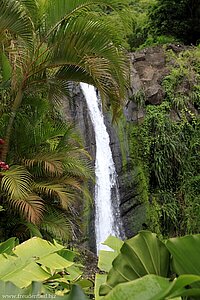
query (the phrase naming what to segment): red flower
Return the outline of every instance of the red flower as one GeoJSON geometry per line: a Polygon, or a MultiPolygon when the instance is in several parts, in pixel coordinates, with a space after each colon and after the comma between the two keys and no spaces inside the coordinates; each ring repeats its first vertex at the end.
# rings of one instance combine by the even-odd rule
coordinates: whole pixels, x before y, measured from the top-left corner
{"type": "Polygon", "coordinates": [[[9,165],[2,161],[0,161],[0,168],[4,170],[9,170],[9,165]]]}
{"type": "Polygon", "coordinates": [[[9,165],[6,164],[6,165],[2,167],[4,171],[5,170],[9,170],[9,165]]]}

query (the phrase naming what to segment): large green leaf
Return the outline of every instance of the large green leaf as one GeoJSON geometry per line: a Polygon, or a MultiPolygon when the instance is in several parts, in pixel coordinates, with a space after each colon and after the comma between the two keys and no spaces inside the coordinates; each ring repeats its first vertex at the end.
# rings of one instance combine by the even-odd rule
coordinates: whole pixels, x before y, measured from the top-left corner
{"type": "Polygon", "coordinates": [[[129,240],[125,241],[121,249],[120,248],[120,253],[117,257],[113,262],[113,266],[108,275],[106,284],[102,285],[100,289],[100,295],[106,295],[112,288],[121,283],[134,280],[147,274],[153,274],[162,276],[167,278],[169,267],[169,253],[165,246],[156,236],[157,235],[147,231],[142,231],[136,236],[129,240]]]}
{"type": "Polygon", "coordinates": [[[182,237],[170,238],[172,239],[167,240],[166,245],[166,246],[172,255],[172,262],[174,270],[178,275],[185,274],[193,274],[200,275],[200,234],[196,234],[198,235],[190,235],[182,237]]]}
{"type": "Polygon", "coordinates": [[[67,300],[88,300],[88,299],[84,294],[80,287],[77,285],[73,285],[72,289],[69,295],[67,295],[60,299],[67,300]]]}
{"type": "Polygon", "coordinates": [[[71,291],[68,295],[61,296],[57,296],[53,294],[48,290],[44,288],[40,282],[32,282],[30,286],[26,288],[20,288],[10,282],[6,282],[0,281],[0,296],[1,296],[6,299],[7,298],[13,298],[11,299],[18,298],[22,298],[38,299],[43,298],[47,299],[64,300],[88,300],[88,299],[84,294],[80,287],[76,285],[73,285],[71,291]]]}
{"type": "MultiPolygon", "coordinates": [[[[108,246],[112,251],[100,250],[99,252],[98,267],[101,271],[108,272],[109,272],[112,267],[112,263],[113,261],[117,256],[120,252],[120,250],[123,244],[123,241],[118,238],[113,236],[109,236],[103,244],[104,245],[108,246]]],[[[102,298],[103,297],[99,296],[99,292],[100,286],[106,282],[107,274],[96,274],[95,279],[95,299],[97,300],[102,298]]]]}
{"type": "Polygon", "coordinates": [[[100,300],[104,297],[99,295],[100,286],[103,284],[105,284],[107,278],[107,274],[96,274],[95,277],[95,291],[94,289],[95,295],[95,300],[100,300]]]}
{"type": "Polygon", "coordinates": [[[59,255],[55,253],[53,253],[51,254],[46,256],[40,259],[36,260],[36,262],[49,268],[53,270],[62,270],[63,268],[67,268],[73,265],[74,263],[63,258],[59,255]]]}
{"type": "Polygon", "coordinates": [[[170,299],[177,300],[181,296],[189,295],[200,296],[200,289],[186,289],[185,287],[199,280],[200,276],[189,275],[181,276],[177,279],[175,279],[172,283],[169,279],[154,275],[147,275],[143,277],[129,282],[120,284],[115,287],[108,295],[103,298],[103,300],[161,300],[170,299]]]}
{"type": "Polygon", "coordinates": [[[8,256],[4,255],[0,255],[0,266],[1,264],[0,273],[0,280],[6,281],[10,281],[20,288],[26,287],[31,284],[32,281],[43,281],[47,279],[52,275],[45,271],[42,268],[32,260],[25,260],[21,257],[8,256]]]}
{"type": "Polygon", "coordinates": [[[112,236],[109,236],[103,244],[114,250],[112,251],[100,250],[99,253],[98,268],[103,271],[108,272],[109,272],[112,266],[112,263],[113,261],[120,252],[121,246],[122,248],[123,243],[121,240],[116,237],[112,236]]]}
{"type": "Polygon", "coordinates": [[[48,255],[56,252],[64,248],[65,247],[57,243],[55,244],[53,244],[47,241],[37,237],[34,237],[24,242],[13,249],[13,253],[17,256],[19,257],[23,257],[24,260],[32,258],[41,258],[48,255]]]}
{"type": "MultiPolygon", "coordinates": [[[[27,288],[22,289],[18,287],[11,282],[8,282],[0,281],[0,296],[2,296],[6,299],[7,298],[13,298],[21,296],[21,298],[24,298],[20,295],[29,295],[29,296],[33,295],[37,295],[41,294],[42,288],[42,284],[38,282],[34,282],[27,288]]],[[[25,296],[23,297],[25,298],[25,296]]]]}
{"type": "Polygon", "coordinates": [[[61,271],[65,270],[67,268],[71,267],[74,263],[66,259],[58,254],[57,252],[63,249],[63,247],[57,243],[53,244],[42,239],[37,237],[35,237],[15,247],[12,251],[13,255],[6,255],[5,253],[0,255],[0,280],[13,282],[17,286],[22,288],[26,287],[31,284],[32,281],[38,281],[42,282],[46,280],[52,276],[52,272],[54,273],[56,270],[61,271]]]}

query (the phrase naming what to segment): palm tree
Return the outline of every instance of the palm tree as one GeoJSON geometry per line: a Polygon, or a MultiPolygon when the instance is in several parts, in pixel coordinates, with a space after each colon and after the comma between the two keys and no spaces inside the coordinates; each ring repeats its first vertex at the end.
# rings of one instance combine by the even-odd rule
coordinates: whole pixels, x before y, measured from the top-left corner
{"type": "Polygon", "coordinates": [[[16,115],[15,126],[12,132],[10,149],[8,157],[9,162],[15,162],[15,165],[11,166],[9,170],[2,171],[1,189],[0,193],[1,201],[5,210],[3,213],[7,220],[14,217],[11,223],[12,233],[16,227],[18,236],[23,231],[24,236],[28,236],[32,233],[39,235],[42,233],[49,236],[53,235],[60,239],[66,239],[73,235],[74,230],[80,209],[77,208],[85,206],[82,198],[87,199],[87,187],[82,183],[93,177],[87,153],[84,149],[82,145],[79,137],[72,126],[68,125],[58,118],[52,120],[51,110],[46,99],[40,99],[40,104],[36,108],[30,96],[26,101],[16,115]]]}
{"type": "Polygon", "coordinates": [[[68,97],[71,82],[84,82],[92,84],[98,88],[105,106],[108,102],[113,111],[113,116],[117,116],[121,103],[125,97],[128,80],[127,72],[128,68],[127,61],[122,50],[117,43],[114,32],[108,23],[103,23],[94,10],[96,6],[107,7],[113,10],[120,10],[126,1],[109,0],[1,0],[0,7],[0,58],[1,64],[0,77],[1,81],[0,86],[2,99],[0,105],[0,130],[5,142],[0,145],[0,160],[12,165],[9,170],[0,169],[1,183],[1,192],[0,197],[7,209],[11,207],[11,213],[18,211],[17,220],[27,227],[35,234],[39,231],[48,231],[54,234],[56,226],[61,238],[63,233],[58,219],[55,215],[63,216],[63,220],[68,220],[65,224],[69,226],[71,215],[76,214],[73,200],[82,197],[82,193],[86,191],[83,187],[88,178],[85,174],[89,174],[83,158],[83,149],[68,138],[72,135],[71,129],[58,122],[58,127],[55,121],[55,116],[48,122],[41,121],[42,116],[37,116],[34,123],[34,113],[41,111],[44,98],[49,100],[54,107],[64,95],[68,97]],[[54,219],[54,227],[50,225],[54,219]],[[26,114],[22,113],[26,108],[26,114]]]}
{"type": "MultiPolygon", "coordinates": [[[[59,90],[61,96],[61,87],[66,86],[69,81],[82,81],[90,83],[96,86],[99,90],[104,101],[108,98],[113,110],[115,116],[119,110],[119,103],[124,99],[127,82],[127,63],[124,55],[120,48],[116,46],[113,32],[107,23],[103,24],[92,11],[94,5],[107,6],[115,10],[122,9],[117,0],[76,0],[72,1],[66,0],[2,0],[0,6],[0,26],[1,50],[3,82],[5,88],[5,81],[9,81],[11,113],[8,122],[5,134],[5,143],[3,147],[1,155],[4,161],[8,153],[11,133],[16,113],[27,93],[34,91],[38,92],[45,84],[50,90],[53,82],[53,88],[57,87],[56,94],[59,90]]],[[[126,3],[126,0],[124,0],[119,3],[126,3]]]]}

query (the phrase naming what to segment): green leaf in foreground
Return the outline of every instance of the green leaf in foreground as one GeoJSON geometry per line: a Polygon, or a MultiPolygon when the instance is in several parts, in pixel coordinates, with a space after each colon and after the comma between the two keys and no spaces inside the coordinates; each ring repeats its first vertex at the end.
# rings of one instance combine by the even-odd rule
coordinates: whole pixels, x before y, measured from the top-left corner
{"type": "Polygon", "coordinates": [[[143,277],[129,282],[128,282],[117,285],[108,295],[103,298],[103,300],[146,300],[160,300],[179,299],[180,296],[190,295],[200,296],[200,289],[187,289],[184,287],[200,279],[200,276],[188,275],[181,276],[177,279],[175,279],[172,283],[169,279],[154,275],[147,275],[143,277]]]}
{"type": "Polygon", "coordinates": [[[197,235],[190,235],[182,237],[178,237],[169,239],[166,243],[166,246],[172,255],[172,262],[174,270],[178,275],[185,274],[193,274],[200,275],[200,234],[195,234],[197,235]]]}
{"type": "Polygon", "coordinates": [[[108,275],[106,284],[103,284],[100,289],[100,295],[105,295],[113,288],[117,285],[121,283],[131,281],[146,275],[151,274],[159,275],[164,277],[168,277],[169,263],[169,253],[164,244],[157,238],[155,234],[148,231],[142,231],[136,236],[124,242],[124,243],[120,250],[120,253],[113,262],[113,266],[108,275]]]}

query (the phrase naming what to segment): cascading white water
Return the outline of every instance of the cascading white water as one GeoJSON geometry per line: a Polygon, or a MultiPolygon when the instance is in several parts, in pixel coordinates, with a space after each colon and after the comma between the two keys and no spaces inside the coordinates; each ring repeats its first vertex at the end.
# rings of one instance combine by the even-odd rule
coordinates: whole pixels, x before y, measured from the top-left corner
{"type": "Polygon", "coordinates": [[[119,202],[119,194],[117,186],[117,176],[110,146],[110,141],[109,136],[104,123],[104,117],[103,117],[101,101],[98,99],[95,88],[92,86],[81,82],[81,88],[85,97],[89,111],[90,115],[94,128],[96,143],[96,150],[95,173],[96,177],[95,194],[95,227],[96,241],[97,253],[101,250],[111,250],[107,246],[100,244],[105,241],[108,236],[111,235],[118,237],[122,237],[122,226],[120,221],[119,202]]]}

